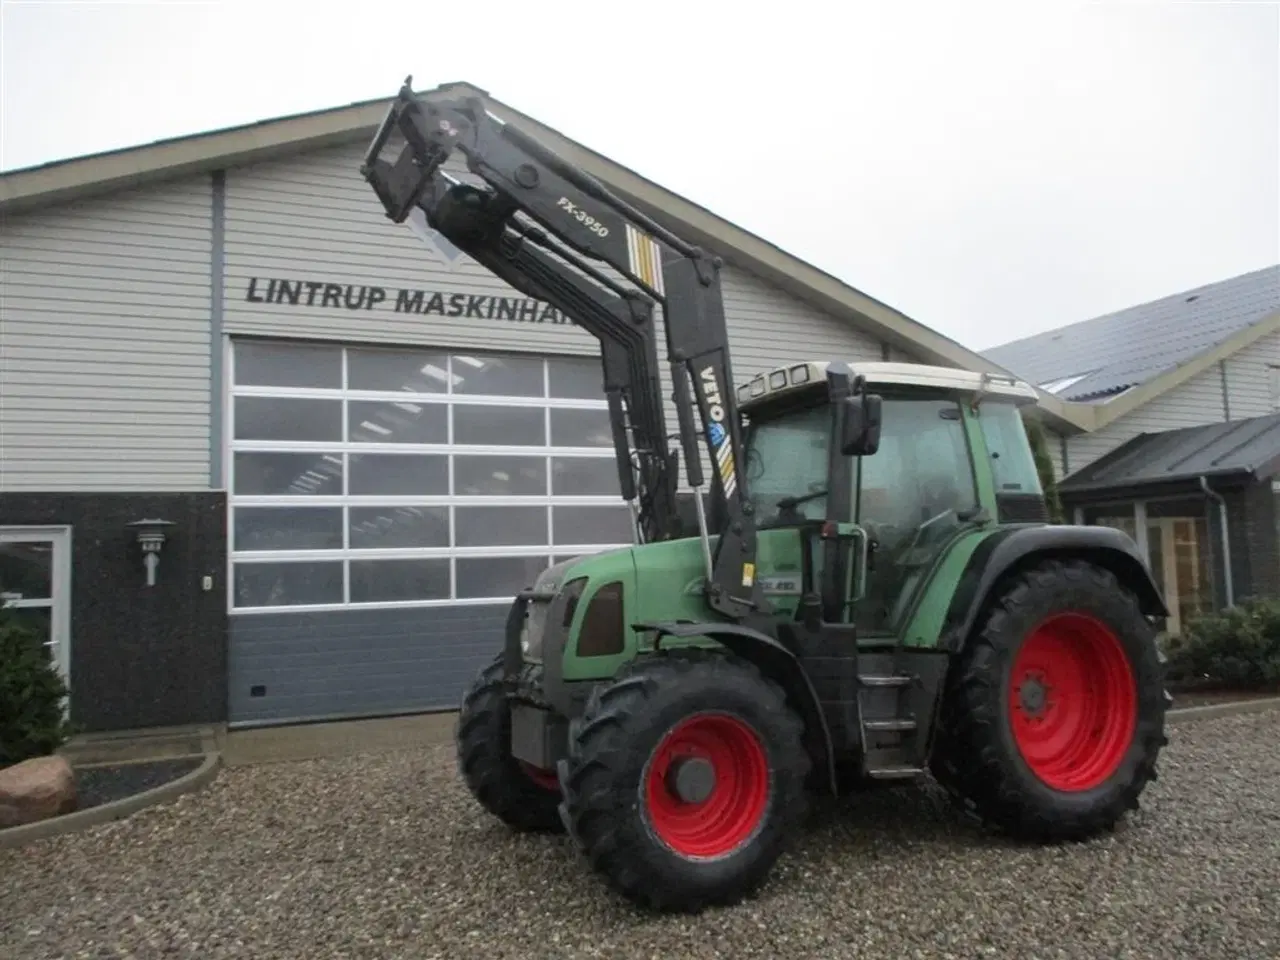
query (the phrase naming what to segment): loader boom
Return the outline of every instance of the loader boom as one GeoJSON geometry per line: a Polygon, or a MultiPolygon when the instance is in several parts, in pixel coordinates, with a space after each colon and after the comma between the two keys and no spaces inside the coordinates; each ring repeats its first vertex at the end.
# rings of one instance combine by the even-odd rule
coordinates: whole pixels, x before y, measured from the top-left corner
{"type": "Polygon", "coordinates": [[[706,600],[711,609],[734,621],[754,620],[771,612],[756,575],[757,531],[743,469],[743,440],[729,353],[718,259],[687,243],[524,132],[490,114],[478,97],[418,100],[407,79],[373,139],[361,169],[391,220],[402,223],[415,208],[423,209],[430,225],[513,287],[551,303],[600,340],[623,494],[635,491],[620,404],[627,399],[637,456],[642,537],[660,539],[675,528],[675,462],[662,435],[662,401],[650,324],[653,300],[662,306],[680,438],[703,546],[706,600]],[[706,446],[723,520],[713,549],[701,494],[705,483],[698,432],[706,446]],[[456,156],[484,185],[460,182],[442,168],[456,156]],[[603,263],[639,288],[627,289],[583,260],[603,263]],[[701,432],[694,425],[695,406],[701,422],[701,432]]]}
{"type": "Polygon", "coordinates": [[[638,499],[636,519],[640,543],[668,539],[682,535],[676,504],[678,470],[675,456],[668,449],[653,322],[653,300],[637,291],[626,289],[568,251],[556,249],[546,236],[536,229],[521,233],[508,224],[509,209],[493,201],[493,195],[464,184],[440,169],[434,174],[432,186],[418,202],[431,226],[483,266],[518,290],[552,305],[599,337],[605,387],[622,497],[630,502],[638,499]]]}

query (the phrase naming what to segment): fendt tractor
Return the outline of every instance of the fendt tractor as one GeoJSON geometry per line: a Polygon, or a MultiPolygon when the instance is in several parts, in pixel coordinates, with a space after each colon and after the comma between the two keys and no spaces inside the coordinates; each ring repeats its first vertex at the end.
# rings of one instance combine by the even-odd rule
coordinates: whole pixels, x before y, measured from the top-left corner
{"type": "Polygon", "coordinates": [[[406,80],[371,144],[360,170],[393,222],[420,208],[430,226],[506,283],[557,308],[599,340],[621,491],[635,518],[635,544],[550,565],[514,599],[503,643],[465,693],[456,733],[460,774],[482,808],[517,830],[565,832],[612,887],[642,907],[686,911],[735,903],[760,886],[804,819],[811,797],[933,777],[973,819],[1020,839],[1046,843],[1085,839],[1115,826],[1155,776],[1168,703],[1155,625],[1168,612],[1135,543],[1118,529],[1051,524],[1022,414],[1038,395],[1024,382],[990,373],[888,362],[786,362],[734,386],[723,302],[721,262],[473,98],[436,93],[417,97],[406,80]],[[667,434],[656,311],[661,310],[677,433],[667,434]]]}

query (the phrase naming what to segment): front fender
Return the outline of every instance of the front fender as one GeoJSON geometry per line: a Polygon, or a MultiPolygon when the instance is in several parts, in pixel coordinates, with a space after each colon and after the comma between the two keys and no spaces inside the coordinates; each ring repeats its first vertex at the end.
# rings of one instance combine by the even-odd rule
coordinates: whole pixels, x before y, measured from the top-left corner
{"type": "Polygon", "coordinates": [[[1168,609],[1135,542],[1123,531],[1105,526],[1039,525],[1004,528],[986,538],[971,555],[959,580],[944,621],[943,646],[953,652],[962,649],[994,588],[1006,576],[1044,559],[1083,558],[1109,570],[1136,594],[1141,611],[1147,616],[1167,617],[1168,609]]]}
{"type": "Polygon", "coordinates": [[[654,650],[659,650],[663,636],[682,638],[705,637],[715,641],[737,656],[754,664],[767,676],[780,682],[800,712],[806,728],[820,753],[832,794],[838,793],[832,737],[817,692],[803,666],[795,655],[777,639],[748,627],[730,623],[689,622],[649,622],[633,624],[633,629],[654,632],[654,650]]]}

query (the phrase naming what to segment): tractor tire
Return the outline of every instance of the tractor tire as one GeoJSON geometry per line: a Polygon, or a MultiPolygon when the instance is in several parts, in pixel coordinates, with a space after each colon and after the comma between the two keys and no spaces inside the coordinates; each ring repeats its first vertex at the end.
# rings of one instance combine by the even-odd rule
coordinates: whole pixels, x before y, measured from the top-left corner
{"type": "Polygon", "coordinates": [[[467,787],[482,807],[514,829],[523,832],[563,833],[564,829],[558,810],[560,791],[553,772],[534,769],[515,758],[510,751],[511,716],[509,703],[503,683],[503,658],[500,654],[481,671],[465,693],[456,728],[456,746],[458,767],[467,787]]]}
{"type": "Polygon", "coordinates": [[[1083,840],[1115,827],[1128,810],[1136,810],[1147,783],[1156,779],[1157,756],[1167,741],[1163,730],[1168,699],[1154,630],[1140,610],[1137,598],[1110,571],[1080,560],[1052,560],[1016,575],[999,591],[986,616],[950,670],[931,762],[933,775],[965,812],[1016,839],[1045,843],[1083,840]]]}
{"type": "Polygon", "coordinates": [[[596,689],[570,732],[569,758],[561,762],[562,816],[593,869],[616,891],[635,904],[654,911],[695,913],[706,907],[736,904],[761,886],[807,813],[805,785],[811,762],[803,745],[803,721],[788,705],[783,689],[746,661],[727,655],[680,651],[632,662],[612,682],[596,689]]]}

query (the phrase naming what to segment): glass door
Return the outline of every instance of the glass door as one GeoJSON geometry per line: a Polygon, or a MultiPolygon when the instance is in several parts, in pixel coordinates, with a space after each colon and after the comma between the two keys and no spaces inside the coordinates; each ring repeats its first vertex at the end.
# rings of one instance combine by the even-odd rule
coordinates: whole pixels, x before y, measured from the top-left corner
{"type": "Polygon", "coordinates": [[[35,631],[46,653],[66,682],[70,686],[70,626],[69,607],[71,568],[69,527],[0,527],[0,603],[35,631]]]}
{"type": "Polygon", "coordinates": [[[1150,566],[1170,610],[1165,630],[1171,635],[1180,635],[1195,618],[1215,608],[1214,560],[1207,513],[1202,499],[1170,501],[1147,501],[1146,522],[1150,566]]]}

